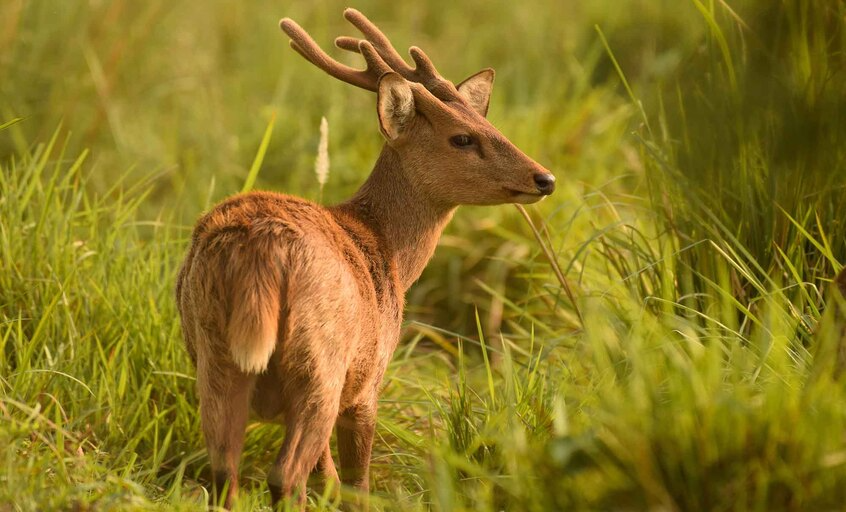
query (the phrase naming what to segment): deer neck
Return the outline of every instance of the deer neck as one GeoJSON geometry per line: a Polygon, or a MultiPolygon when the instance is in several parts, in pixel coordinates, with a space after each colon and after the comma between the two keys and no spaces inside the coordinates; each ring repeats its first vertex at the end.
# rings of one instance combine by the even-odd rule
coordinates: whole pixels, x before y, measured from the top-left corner
{"type": "Polygon", "coordinates": [[[407,177],[401,159],[395,150],[385,145],[369,178],[352,198],[339,206],[375,231],[383,245],[383,253],[396,264],[401,287],[404,292],[417,280],[432,256],[442,232],[454,213],[456,207],[434,203],[417,189],[407,177]]]}

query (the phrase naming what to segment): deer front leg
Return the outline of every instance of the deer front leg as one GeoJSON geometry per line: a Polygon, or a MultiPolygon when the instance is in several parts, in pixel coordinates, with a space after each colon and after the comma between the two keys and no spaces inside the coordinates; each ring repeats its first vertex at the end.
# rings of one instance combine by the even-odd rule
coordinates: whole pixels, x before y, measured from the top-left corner
{"type": "Polygon", "coordinates": [[[376,420],[376,405],[374,399],[373,403],[354,406],[344,411],[340,416],[337,423],[337,435],[341,469],[341,475],[343,483],[355,487],[363,493],[367,493],[369,489],[369,467],[376,420]]]}

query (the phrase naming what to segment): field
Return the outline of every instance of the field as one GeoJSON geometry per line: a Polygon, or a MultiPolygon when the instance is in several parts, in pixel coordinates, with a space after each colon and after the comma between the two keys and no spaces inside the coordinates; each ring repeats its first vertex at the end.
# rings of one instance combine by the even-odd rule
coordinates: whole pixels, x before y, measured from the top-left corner
{"type": "MultiPolygon", "coordinates": [[[[456,82],[488,65],[497,71],[489,118],[510,140],[557,175],[557,193],[528,209],[532,225],[512,206],[459,208],[428,268],[409,292],[403,337],[384,380],[371,475],[371,507],[377,510],[511,510],[790,511],[846,510],[846,303],[832,282],[846,261],[846,0],[655,0],[408,2],[364,0],[356,6],[382,27],[398,48],[421,45],[446,77],[456,82]]],[[[363,182],[381,148],[374,95],[329,78],[291,51],[276,21],[292,16],[327,49],[335,35],[353,35],[339,2],[84,1],[6,1],[0,4],[0,510],[206,510],[209,467],[200,429],[193,369],[184,349],[174,299],[175,277],[195,219],[217,201],[248,187],[283,191],[328,204],[343,200],[363,182]],[[313,173],[322,116],[328,120],[331,168],[324,187],[313,173]]],[[[244,486],[237,510],[271,510],[265,477],[283,437],[281,426],[250,424],[241,469],[244,486]]],[[[314,493],[309,506],[336,511],[339,501],[314,493]]]]}

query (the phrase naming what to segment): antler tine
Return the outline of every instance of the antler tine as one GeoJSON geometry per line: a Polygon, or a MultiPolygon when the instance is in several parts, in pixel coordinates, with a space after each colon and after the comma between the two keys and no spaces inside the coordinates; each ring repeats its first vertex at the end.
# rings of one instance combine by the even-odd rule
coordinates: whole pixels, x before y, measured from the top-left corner
{"type": "Polygon", "coordinates": [[[413,46],[409,48],[409,52],[416,65],[416,72],[440,78],[440,76],[433,64],[426,54],[419,47],[413,46]]]}
{"type": "Polygon", "coordinates": [[[391,70],[370,42],[361,40],[356,49],[357,53],[361,53],[365,59],[367,67],[364,71],[342,64],[325,53],[306,31],[290,18],[283,18],[280,22],[280,28],[291,38],[290,46],[308,61],[328,74],[340,80],[358,87],[372,91],[377,91],[379,76],[391,70]]]}
{"type": "Polygon", "coordinates": [[[367,71],[372,73],[376,78],[377,85],[380,77],[384,74],[393,71],[379,54],[370,41],[360,41],[358,54],[359,53],[363,56],[367,65],[367,71]]]}
{"type": "MultiPolygon", "coordinates": [[[[439,74],[430,60],[420,48],[414,46],[410,50],[411,55],[416,64],[416,68],[410,67],[395,49],[385,34],[365,16],[359,10],[349,8],[344,11],[344,17],[360,31],[373,46],[385,62],[395,71],[408,80],[421,83],[431,89],[444,80],[439,74]]],[[[335,39],[335,43],[339,48],[355,52],[358,51],[361,40],[356,38],[343,36],[335,39]]]]}

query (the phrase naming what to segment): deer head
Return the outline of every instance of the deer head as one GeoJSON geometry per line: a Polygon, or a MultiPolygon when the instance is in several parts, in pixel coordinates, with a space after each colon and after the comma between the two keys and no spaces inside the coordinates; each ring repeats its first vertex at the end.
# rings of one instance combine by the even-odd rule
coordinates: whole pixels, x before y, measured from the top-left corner
{"type": "Polygon", "coordinates": [[[343,16],[363,33],[364,39],[340,37],[335,40],[336,47],[362,54],[368,66],[362,71],[342,64],[327,55],[299,25],[286,17],[281,20],[280,27],[291,39],[291,46],[307,60],[333,77],[361,88],[377,92],[377,108],[380,128],[388,147],[395,151],[408,181],[434,203],[450,206],[473,204],[532,203],[552,193],[555,187],[555,178],[550,172],[522,152],[487,121],[486,116],[494,79],[493,69],[484,69],[457,85],[441,77],[424,52],[415,46],[409,50],[416,67],[409,67],[383,33],[361,13],[354,9],[346,9],[343,16]]]}

